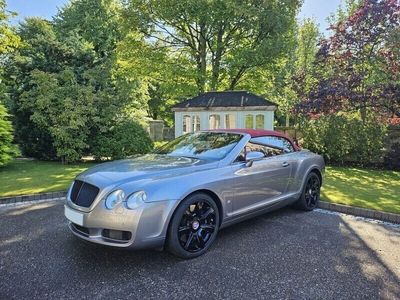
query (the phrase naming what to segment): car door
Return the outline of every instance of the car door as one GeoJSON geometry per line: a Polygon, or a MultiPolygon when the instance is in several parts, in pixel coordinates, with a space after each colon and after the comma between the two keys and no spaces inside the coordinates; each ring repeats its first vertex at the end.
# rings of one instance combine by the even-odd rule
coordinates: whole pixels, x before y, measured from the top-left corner
{"type": "Polygon", "coordinates": [[[233,214],[241,214],[256,208],[266,206],[285,194],[290,180],[292,166],[290,162],[290,156],[283,151],[277,151],[277,149],[263,144],[249,142],[245,151],[262,151],[267,156],[263,159],[258,161],[254,161],[252,165],[248,166],[245,162],[237,162],[235,173],[234,190],[233,214]]]}

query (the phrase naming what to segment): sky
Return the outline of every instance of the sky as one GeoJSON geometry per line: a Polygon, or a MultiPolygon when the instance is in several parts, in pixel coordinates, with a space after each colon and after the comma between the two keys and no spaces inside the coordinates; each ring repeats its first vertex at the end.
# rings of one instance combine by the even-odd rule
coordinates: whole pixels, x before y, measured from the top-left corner
{"type": "MultiPolygon", "coordinates": [[[[16,24],[21,20],[28,16],[38,16],[49,19],[57,13],[58,8],[63,6],[69,0],[6,0],[8,10],[17,12],[18,16],[12,20],[12,24],[16,24]]],[[[319,24],[321,32],[326,32],[327,25],[326,19],[331,13],[335,12],[342,0],[305,0],[301,11],[298,17],[301,19],[310,17],[315,19],[318,24],[319,24]]]]}

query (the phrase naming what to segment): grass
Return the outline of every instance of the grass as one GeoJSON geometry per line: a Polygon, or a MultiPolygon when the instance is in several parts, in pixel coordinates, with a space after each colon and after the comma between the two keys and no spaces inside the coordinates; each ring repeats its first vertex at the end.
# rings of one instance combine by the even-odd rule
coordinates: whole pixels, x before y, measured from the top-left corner
{"type": "Polygon", "coordinates": [[[335,167],[327,167],[321,195],[321,199],[325,201],[376,210],[396,213],[400,213],[400,172],[381,170],[370,170],[357,168],[335,167]]]}
{"type": "Polygon", "coordinates": [[[67,190],[72,181],[75,176],[86,169],[93,164],[87,163],[64,165],[59,162],[53,162],[30,160],[14,160],[14,161],[2,168],[0,168],[0,197],[9,196],[31,194],[44,192],[59,191],[67,190]]]}
{"type": "MultiPolygon", "coordinates": [[[[348,205],[396,213],[400,213],[400,172],[376,170],[369,170],[357,168],[333,167],[327,167],[321,196],[322,200],[348,205]]],[[[45,192],[66,190],[76,175],[92,165],[91,163],[83,163],[71,165],[63,165],[58,162],[30,161],[25,160],[16,160],[5,167],[0,169],[0,197],[45,192]]]]}

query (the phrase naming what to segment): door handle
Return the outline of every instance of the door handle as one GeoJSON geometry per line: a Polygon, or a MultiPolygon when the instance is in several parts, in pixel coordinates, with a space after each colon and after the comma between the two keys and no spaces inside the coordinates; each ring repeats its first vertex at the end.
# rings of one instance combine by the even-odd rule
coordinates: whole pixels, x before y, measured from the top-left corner
{"type": "Polygon", "coordinates": [[[289,164],[288,162],[283,162],[282,165],[282,167],[286,167],[290,165],[289,164]]]}

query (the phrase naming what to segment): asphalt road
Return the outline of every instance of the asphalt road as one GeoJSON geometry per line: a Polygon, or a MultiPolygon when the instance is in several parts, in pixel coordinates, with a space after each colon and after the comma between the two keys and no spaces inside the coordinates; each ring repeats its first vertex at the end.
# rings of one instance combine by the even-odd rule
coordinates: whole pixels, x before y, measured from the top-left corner
{"type": "Polygon", "coordinates": [[[136,252],[114,249],[84,243],[69,234],[63,214],[63,207],[60,200],[14,207],[0,207],[0,299],[145,299],[149,298],[160,299],[218,298],[237,299],[400,299],[400,228],[361,220],[348,216],[335,215],[319,212],[307,213],[286,209],[238,224],[221,231],[213,247],[202,257],[187,261],[178,259],[166,252],[148,251],[136,252]]]}

